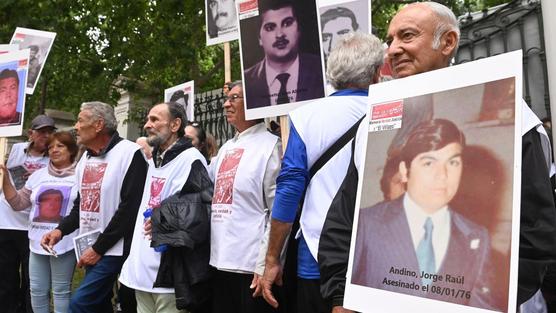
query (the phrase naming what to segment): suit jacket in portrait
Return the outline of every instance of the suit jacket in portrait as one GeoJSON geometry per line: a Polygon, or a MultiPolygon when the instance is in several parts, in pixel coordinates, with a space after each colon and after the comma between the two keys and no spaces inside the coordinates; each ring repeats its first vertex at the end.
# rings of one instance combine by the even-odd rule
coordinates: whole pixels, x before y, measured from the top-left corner
{"type": "Polygon", "coordinates": [[[450,219],[451,227],[448,247],[444,258],[437,274],[442,277],[443,281],[432,282],[427,291],[395,286],[398,281],[418,286],[422,286],[418,262],[403,204],[403,196],[395,200],[387,202],[382,202],[371,207],[360,210],[359,222],[352,274],[352,283],[359,285],[416,296],[493,310],[499,301],[490,286],[493,278],[489,264],[490,258],[490,244],[487,229],[472,222],[458,213],[450,209],[450,219]],[[447,294],[441,295],[432,291],[432,286],[439,287],[447,294]],[[446,281],[448,275],[455,280],[451,282],[446,281]],[[416,272],[416,277],[412,276],[411,272],[416,272]]]}
{"type": "MultiPolygon", "coordinates": [[[[304,53],[299,53],[299,70],[298,83],[296,93],[296,101],[301,101],[314,99],[324,97],[324,88],[320,58],[316,55],[304,53]]],[[[264,107],[270,105],[270,92],[266,81],[265,58],[245,71],[244,72],[244,78],[247,109],[264,107]]]]}

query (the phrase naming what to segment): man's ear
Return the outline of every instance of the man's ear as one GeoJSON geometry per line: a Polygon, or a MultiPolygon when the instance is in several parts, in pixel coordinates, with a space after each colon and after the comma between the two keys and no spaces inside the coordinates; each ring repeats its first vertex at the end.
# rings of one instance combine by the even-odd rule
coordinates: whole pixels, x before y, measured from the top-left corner
{"type": "Polygon", "coordinates": [[[399,171],[401,178],[401,182],[403,183],[407,183],[408,179],[408,170],[404,161],[403,161],[399,163],[399,171]]]}
{"type": "Polygon", "coordinates": [[[372,82],[374,84],[378,83],[380,80],[380,75],[381,75],[380,71],[381,67],[378,67],[373,77],[372,82]]]}
{"type": "Polygon", "coordinates": [[[104,128],[105,123],[104,119],[101,118],[94,122],[94,125],[96,133],[100,133],[104,128]]]}
{"type": "Polygon", "coordinates": [[[171,121],[170,125],[170,129],[172,133],[177,133],[179,128],[182,127],[183,123],[184,122],[180,119],[182,118],[175,118],[175,119],[171,121]]]}
{"type": "Polygon", "coordinates": [[[457,33],[454,30],[450,30],[443,34],[441,38],[441,46],[440,46],[442,54],[448,57],[451,56],[454,51],[455,50],[459,40],[457,33]]]}

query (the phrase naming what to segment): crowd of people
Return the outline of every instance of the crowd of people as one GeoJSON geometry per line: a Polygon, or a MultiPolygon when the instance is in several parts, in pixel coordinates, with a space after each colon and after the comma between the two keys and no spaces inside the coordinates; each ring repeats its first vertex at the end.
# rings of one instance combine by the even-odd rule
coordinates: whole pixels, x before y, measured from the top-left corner
{"type": "MultiPolygon", "coordinates": [[[[144,127],[147,136],[132,142],[119,136],[113,107],[101,102],[83,102],[75,127],[76,138],[69,132],[57,131],[52,118],[42,115],[35,117],[28,132],[29,142],[14,145],[5,166],[1,164],[3,193],[0,204],[0,299],[3,312],[50,312],[52,297],[54,312],[113,312],[113,287],[118,286],[118,299],[122,312],[156,313],[211,312],[266,312],[333,313],[352,312],[343,307],[358,175],[362,165],[358,163],[356,134],[363,129],[361,122],[367,107],[368,86],[381,81],[380,69],[386,59],[396,79],[448,67],[457,49],[460,35],[457,21],[450,9],[433,1],[406,5],[389,22],[386,53],[380,40],[372,35],[353,31],[338,38],[327,56],[327,80],[336,91],[331,96],[315,100],[291,112],[287,146],[283,148],[280,137],[270,132],[262,119],[246,120],[242,81],[227,84],[223,109],[228,123],[237,131],[217,152],[215,139],[196,122],[189,121],[182,105],[174,102],[158,103],[150,109],[144,127]],[[71,283],[75,266],[86,268],[84,277],[72,294],[71,283]],[[75,259],[73,238],[92,238],[75,259]]],[[[552,262],[556,261],[556,211],[553,188],[550,181],[551,148],[541,122],[523,102],[522,171],[518,306],[536,295],[552,262]]],[[[440,139],[430,147],[395,163],[406,187],[397,198],[379,205],[370,214],[411,202],[412,207],[425,209],[416,191],[422,184],[414,182],[418,174],[412,159],[425,152],[443,157],[447,152],[460,156],[466,142],[456,126],[441,120],[428,120],[422,127],[439,124],[456,140],[440,139]]],[[[469,281],[473,290],[471,299],[462,299],[461,304],[496,309],[489,301],[488,286],[469,281]]],[[[361,255],[356,271],[376,267],[361,255]]],[[[458,180],[441,206],[450,201],[458,189],[458,180]]],[[[434,212],[422,213],[428,224],[435,223],[434,212]]],[[[418,265],[435,272],[434,255],[428,264],[418,265]]],[[[450,161],[456,176],[461,174],[458,162],[450,161]]],[[[358,279],[371,280],[375,277],[361,275],[358,279]]],[[[292,24],[298,18],[291,14],[292,24]]]]}

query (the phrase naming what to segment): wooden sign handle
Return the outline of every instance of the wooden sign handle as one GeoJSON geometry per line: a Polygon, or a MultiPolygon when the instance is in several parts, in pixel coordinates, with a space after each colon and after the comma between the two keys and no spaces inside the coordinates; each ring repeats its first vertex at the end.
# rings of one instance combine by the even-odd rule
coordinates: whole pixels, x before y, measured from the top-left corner
{"type": "Polygon", "coordinates": [[[290,131],[289,124],[288,116],[284,115],[279,117],[280,122],[280,126],[282,145],[283,153],[285,152],[287,145],[290,131]]]}

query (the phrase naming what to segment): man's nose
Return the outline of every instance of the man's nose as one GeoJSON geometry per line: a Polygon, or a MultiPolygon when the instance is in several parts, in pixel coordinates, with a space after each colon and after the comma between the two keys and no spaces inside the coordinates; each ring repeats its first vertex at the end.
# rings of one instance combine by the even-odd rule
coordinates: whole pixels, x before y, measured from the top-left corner
{"type": "Polygon", "coordinates": [[[390,57],[391,58],[393,56],[399,55],[403,50],[400,43],[397,39],[393,39],[389,46],[388,45],[387,53],[388,57],[390,57]]]}
{"type": "Polygon", "coordinates": [[[436,178],[441,180],[446,179],[447,175],[448,169],[446,165],[441,165],[437,167],[436,174],[436,178]]]}

